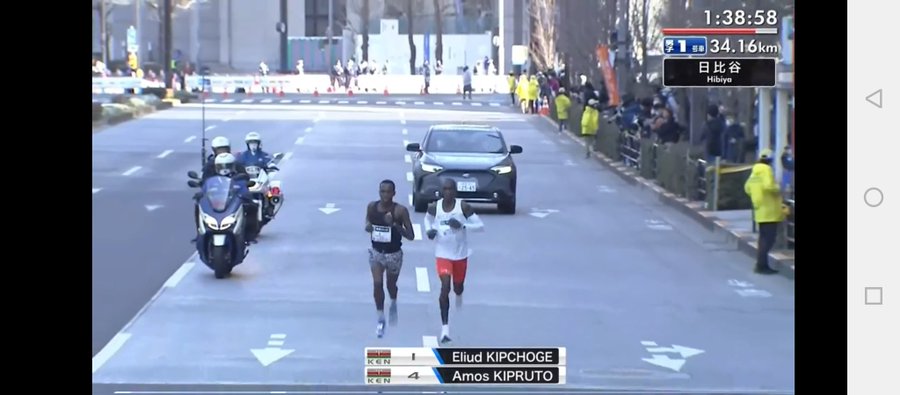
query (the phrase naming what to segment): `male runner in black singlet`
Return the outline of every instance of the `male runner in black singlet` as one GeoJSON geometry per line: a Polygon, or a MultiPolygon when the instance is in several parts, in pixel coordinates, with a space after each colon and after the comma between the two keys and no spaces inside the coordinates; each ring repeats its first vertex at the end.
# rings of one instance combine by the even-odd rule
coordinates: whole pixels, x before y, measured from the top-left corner
{"type": "Polygon", "coordinates": [[[372,246],[369,250],[369,262],[374,284],[374,296],[378,318],[376,334],[380,339],[384,334],[385,325],[384,308],[384,301],[385,297],[383,285],[384,275],[387,271],[387,288],[391,299],[390,314],[390,321],[392,325],[396,323],[397,315],[396,301],[398,292],[397,283],[402,265],[403,254],[401,236],[411,241],[415,238],[408,209],[404,206],[393,201],[395,194],[395,183],[390,180],[383,180],[379,186],[380,200],[369,203],[367,208],[365,228],[366,232],[370,233],[372,246]]]}

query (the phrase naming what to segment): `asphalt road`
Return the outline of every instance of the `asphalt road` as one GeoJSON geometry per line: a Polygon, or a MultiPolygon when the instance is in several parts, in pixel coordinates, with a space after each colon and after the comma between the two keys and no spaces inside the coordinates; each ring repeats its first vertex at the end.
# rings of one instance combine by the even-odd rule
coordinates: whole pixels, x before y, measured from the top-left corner
{"type": "MultiPolygon", "coordinates": [[[[367,238],[362,229],[365,204],[377,198],[378,181],[388,177],[398,183],[397,200],[409,205],[405,142],[421,140],[429,123],[467,121],[495,124],[505,131],[509,143],[522,145],[525,152],[517,157],[520,171],[517,215],[499,215],[493,206],[477,206],[487,230],[470,235],[472,251],[463,308],[451,307],[451,330],[455,347],[560,346],[568,349],[567,383],[570,388],[633,390],[681,390],[693,393],[789,393],[793,391],[793,283],[785,278],[752,275],[750,259],[684,216],[631,187],[597,163],[583,158],[583,148],[557,133],[541,118],[511,113],[510,108],[413,108],[313,106],[293,107],[225,105],[215,111],[245,111],[214,130],[235,138],[252,129],[264,134],[267,150],[291,152],[280,173],[286,195],[286,205],[230,279],[218,280],[200,263],[172,277],[163,292],[93,360],[95,393],[131,390],[256,390],[271,385],[280,390],[363,389],[363,347],[386,346],[418,347],[435,345],[440,327],[432,244],[425,239],[405,243],[405,264],[400,280],[399,325],[390,327],[384,339],[376,339],[371,279],[367,267],[367,238]],[[265,367],[250,350],[266,348],[269,343],[293,351],[265,367]]],[[[189,255],[190,214],[166,222],[131,218],[147,230],[130,236],[153,244],[170,235],[169,243],[149,246],[129,271],[154,266],[138,280],[116,267],[127,259],[110,257],[102,269],[126,277],[106,277],[124,292],[109,303],[142,304],[189,255]],[[185,248],[179,256],[163,257],[176,248],[185,248]]],[[[157,162],[147,145],[170,134],[169,145],[174,148],[197,129],[186,126],[130,144],[142,147],[138,155],[118,154],[119,168],[157,162]]],[[[150,196],[184,184],[190,160],[167,169],[168,179],[120,180],[150,196]]],[[[120,251],[97,239],[98,205],[95,201],[95,284],[98,270],[97,246],[120,251]]],[[[192,108],[159,113],[171,119],[197,110],[192,108]]],[[[165,207],[182,213],[190,210],[188,190],[180,207],[165,207]]],[[[137,197],[132,194],[119,197],[120,205],[137,197]]],[[[421,224],[423,216],[414,212],[414,223],[421,224]]],[[[120,222],[106,237],[122,230],[120,222]]],[[[126,129],[109,129],[124,137],[126,129]]],[[[162,208],[142,215],[163,214],[162,208]]],[[[133,202],[140,208],[148,199],[133,202]]]]}

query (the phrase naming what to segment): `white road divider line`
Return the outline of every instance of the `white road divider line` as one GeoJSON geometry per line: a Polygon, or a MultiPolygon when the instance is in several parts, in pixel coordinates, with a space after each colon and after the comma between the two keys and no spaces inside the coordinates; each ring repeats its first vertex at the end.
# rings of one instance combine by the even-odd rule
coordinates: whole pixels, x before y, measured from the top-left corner
{"type": "Polygon", "coordinates": [[[413,174],[412,172],[408,172],[407,171],[406,176],[408,182],[412,182],[414,179],[413,174]]]}
{"type": "MultiPolygon", "coordinates": [[[[418,223],[413,223],[412,226],[413,226],[414,236],[414,240],[423,240],[422,226],[418,223]]],[[[410,205],[412,205],[412,196],[411,194],[409,195],[410,205]]]]}
{"type": "Polygon", "coordinates": [[[412,160],[410,155],[404,155],[404,159],[405,163],[412,163],[412,160]]]}
{"type": "Polygon", "coordinates": [[[298,102],[302,104],[307,104],[311,103],[311,100],[305,99],[303,99],[298,102]]]}
{"type": "Polygon", "coordinates": [[[423,101],[417,101],[413,103],[416,105],[423,105],[426,103],[423,101]]]}
{"type": "Polygon", "coordinates": [[[205,131],[209,131],[217,127],[215,126],[217,125],[210,125],[205,128],[205,131]]]}
{"type": "Polygon", "coordinates": [[[137,172],[138,171],[143,167],[140,166],[135,166],[131,168],[122,173],[123,176],[129,176],[137,172]]]}
{"type": "Polygon", "coordinates": [[[304,129],[304,132],[308,133],[312,131],[312,127],[308,127],[304,129]]]}
{"type": "Polygon", "coordinates": [[[280,103],[287,104],[292,102],[293,101],[288,99],[284,99],[280,101],[280,103]]]}
{"type": "Polygon", "coordinates": [[[176,287],[183,278],[192,270],[195,265],[194,261],[187,261],[180,266],[178,270],[171,275],[164,284],[163,286],[168,288],[172,288],[176,287]]]}
{"type": "MultiPolygon", "coordinates": [[[[408,196],[408,203],[411,207],[413,204],[413,196],[414,195],[410,194],[408,196]]],[[[417,240],[419,237],[418,232],[417,231],[415,236],[417,240]]],[[[415,227],[419,224],[413,224],[415,230],[415,227]]]]}
{"type": "Polygon", "coordinates": [[[92,373],[96,373],[127,341],[131,336],[131,334],[119,332],[92,358],[92,373]]]}
{"type": "Polygon", "coordinates": [[[305,137],[300,136],[302,137],[298,137],[295,142],[295,145],[301,145],[303,142],[305,138],[305,137]]]}
{"type": "Polygon", "coordinates": [[[482,103],[478,102],[472,102],[471,105],[474,106],[482,106],[482,103]]]}
{"type": "Polygon", "coordinates": [[[404,105],[407,103],[403,101],[396,101],[395,104],[400,105],[404,105]]]}
{"type": "Polygon", "coordinates": [[[416,267],[416,280],[417,290],[420,292],[426,292],[424,293],[430,292],[430,285],[428,276],[428,272],[426,267],[416,267]]]}
{"type": "MultiPolygon", "coordinates": [[[[101,191],[103,189],[101,188],[92,188],[92,194],[95,194],[101,191]]],[[[410,197],[411,199],[411,194],[410,197]]]]}
{"type": "Polygon", "coordinates": [[[490,106],[497,107],[501,106],[500,105],[500,103],[490,103],[490,106]]]}
{"type": "Polygon", "coordinates": [[[346,104],[350,103],[346,100],[341,100],[336,103],[340,104],[346,104]]]}
{"type": "Polygon", "coordinates": [[[408,135],[408,130],[407,128],[403,128],[402,130],[402,134],[404,135],[408,135]]]}
{"type": "Polygon", "coordinates": [[[376,101],[376,105],[383,105],[388,103],[385,101],[376,101]]]}
{"type": "Polygon", "coordinates": [[[422,339],[424,348],[437,348],[439,347],[438,343],[437,338],[436,336],[423,336],[422,339]]]}
{"type": "Polygon", "coordinates": [[[451,104],[454,106],[460,106],[463,104],[460,102],[452,102],[451,104]]]}
{"type": "Polygon", "coordinates": [[[359,104],[363,105],[368,104],[368,101],[357,101],[356,104],[359,104]]]}
{"type": "Polygon", "coordinates": [[[245,99],[240,102],[242,103],[253,103],[254,100],[252,99],[245,99]]]}
{"type": "Polygon", "coordinates": [[[432,104],[437,105],[444,105],[444,102],[435,102],[432,104]]]}
{"type": "Polygon", "coordinates": [[[232,103],[236,100],[232,99],[226,99],[222,100],[222,103],[232,103]]]}
{"type": "Polygon", "coordinates": [[[156,157],[161,159],[166,157],[175,151],[172,150],[170,149],[164,151],[156,157]]]}
{"type": "Polygon", "coordinates": [[[273,100],[271,99],[265,99],[261,101],[261,103],[268,104],[268,103],[272,103],[273,100]]]}
{"type": "Polygon", "coordinates": [[[189,143],[195,139],[197,137],[192,135],[184,139],[184,143],[189,143]]]}
{"type": "Polygon", "coordinates": [[[321,104],[329,104],[330,102],[330,100],[319,100],[318,103],[321,104]]]}

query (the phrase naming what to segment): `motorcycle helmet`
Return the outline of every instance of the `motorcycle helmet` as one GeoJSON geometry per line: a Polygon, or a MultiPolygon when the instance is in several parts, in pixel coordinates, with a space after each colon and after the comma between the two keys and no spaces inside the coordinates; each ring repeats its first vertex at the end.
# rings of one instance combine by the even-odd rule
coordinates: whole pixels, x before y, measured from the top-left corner
{"type": "Polygon", "coordinates": [[[261,142],[261,135],[256,132],[249,132],[245,137],[245,142],[249,150],[255,151],[260,148],[261,142]]]}
{"type": "Polygon", "coordinates": [[[219,154],[215,158],[214,162],[216,173],[222,176],[229,176],[235,172],[235,163],[236,161],[235,156],[228,152],[219,154]]]}
{"type": "Polygon", "coordinates": [[[230,153],[230,142],[225,136],[219,136],[212,139],[211,143],[211,147],[215,155],[218,155],[222,153],[230,153]]]}

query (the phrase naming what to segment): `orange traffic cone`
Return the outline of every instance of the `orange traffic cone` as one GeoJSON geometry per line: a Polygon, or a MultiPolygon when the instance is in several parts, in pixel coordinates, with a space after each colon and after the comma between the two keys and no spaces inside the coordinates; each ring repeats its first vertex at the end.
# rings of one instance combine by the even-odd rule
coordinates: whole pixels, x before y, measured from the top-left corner
{"type": "Polygon", "coordinates": [[[352,89],[348,89],[347,92],[348,96],[352,96],[351,97],[353,96],[353,92],[352,89]]]}
{"type": "Polygon", "coordinates": [[[223,93],[223,97],[226,98],[228,98],[229,90],[229,86],[227,85],[225,85],[223,93]]]}
{"type": "Polygon", "coordinates": [[[457,86],[456,93],[458,95],[462,93],[460,88],[461,87],[457,86]]]}
{"type": "Polygon", "coordinates": [[[383,93],[385,95],[383,96],[388,96],[389,94],[388,89],[386,86],[383,93]]]}
{"type": "Polygon", "coordinates": [[[279,86],[278,96],[280,97],[282,97],[284,96],[283,85],[284,84],[280,85],[279,86]]]}
{"type": "Polygon", "coordinates": [[[249,96],[251,96],[253,95],[253,91],[254,85],[252,85],[247,88],[246,89],[245,93],[249,96]]]}
{"type": "Polygon", "coordinates": [[[547,97],[544,97],[544,100],[542,100],[542,105],[539,111],[540,114],[544,116],[549,116],[550,114],[550,108],[549,106],[547,97]]]}
{"type": "Polygon", "coordinates": [[[318,87],[314,88],[313,96],[316,97],[320,96],[319,95],[319,93],[317,88],[318,87]]]}
{"type": "Polygon", "coordinates": [[[332,93],[332,87],[330,86],[328,87],[326,92],[328,93],[332,93]]]}

